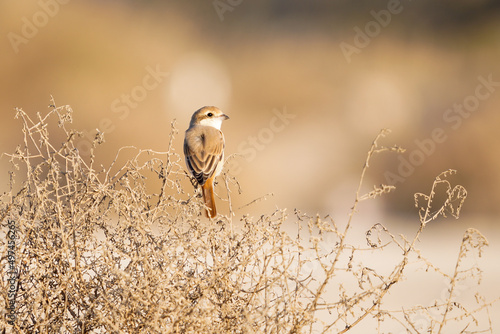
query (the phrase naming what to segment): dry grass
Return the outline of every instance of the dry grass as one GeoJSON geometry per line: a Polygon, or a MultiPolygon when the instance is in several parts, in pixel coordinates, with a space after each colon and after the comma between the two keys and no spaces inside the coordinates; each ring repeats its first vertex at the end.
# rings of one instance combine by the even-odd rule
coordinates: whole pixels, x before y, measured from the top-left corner
{"type": "MultiPolygon", "coordinates": [[[[183,188],[188,178],[181,163],[183,159],[171,149],[176,133],[173,124],[169,150],[163,153],[146,150],[120,150],[115,161],[109,167],[95,166],[93,150],[88,162],[80,156],[74,145],[79,133],[67,128],[72,116],[71,107],[53,107],[49,113],[34,120],[21,110],[16,114],[22,123],[24,141],[10,157],[15,173],[11,172],[11,188],[2,195],[0,214],[3,232],[14,221],[16,240],[15,248],[8,248],[7,237],[1,239],[1,273],[7,273],[12,262],[18,271],[14,294],[9,294],[10,281],[1,280],[2,303],[9,305],[14,295],[16,319],[11,327],[7,309],[1,313],[0,326],[6,331],[28,333],[269,333],[348,332],[370,318],[378,320],[373,332],[383,333],[385,324],[397,325],[404,333],[445,333],[448,326],[457,324],[471,333],[493,333],[490,322],[479,322],[477,315],[488,310],[492,302],[478,295],[477,304],[467,308],[456,301],[456,286],[465,280],[479,281],[481,272],[475,263],[467,260],[480,252],[488,241],[475,229],[465,231],[454,273],[445,273],[423,257],[415,245],[426,225],[440,215],[451,214],[457,218],[467,193],[463,187],[451,185],[447,177],[455,171],[444,172],[435,179],[429,194],[415,194],[421,226],[412,238],[392,235],[382,224],[374,225],[366,234],[367,247],[350,244],[351,226],[359,202],[377,197],[395,189],[388,186],[381,186],[366,194],[361,193],[363,179],[372,158],[381,152],[402,150],[397,147],[383,147],[378,143],[388,132],[383,130],[369,149],[351,215],[347,222],[337,223],[329,217],[309,216],[298,211],[289,214],[281,210],[255,217],[244,216],[237,220],[223,216],[209,222],[201,215],[202,205],[197,195],[183,188]],[[449,283],[447,299],[434,305],[391,310],[385,307],[384,298],[409,272],[410,268],[425,268],[438,274],[449,283]],[[361,262],[361,254],[383,255],[390,247],[399,249],[391,271],[377,270],[375,264],[361,262]],[[66,140],[56,144],[49,137],[49,129],[56,121],[66,140]],[[159,177],[162,186],[148,190],[146,178],[159,177]],[[296,224],[297,234],[291,235],[283,230],[284,224],[296,224]],[[119,166],[120,156],[131,151],[135,153],[125,163],[119,166]],[[435,197],[438,192],[446,198],[440,205],[436,205],[435,197]]],[[[224,177],[228,202],[239,184],[226,173],[224,177]]],[[[99,133],[93,143],[95,149],[103,138],[99,133]]]]}

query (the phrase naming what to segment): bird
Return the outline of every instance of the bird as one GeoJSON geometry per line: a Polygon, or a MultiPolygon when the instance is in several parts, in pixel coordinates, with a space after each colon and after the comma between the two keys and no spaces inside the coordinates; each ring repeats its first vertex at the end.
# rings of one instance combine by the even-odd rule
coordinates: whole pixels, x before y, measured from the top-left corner
{"type": "Polygon", "coordinates": [[[224,163],[224,157],[225,139],[221,130],[221,126],[223,121],[230,118],[218,108],[213,106],[206,106],[199,109],[193,113],[189,126],[185,133],[184,146],[185,162],[190,173],[201,188],[203,198],[206,208],[205,213],[207,217],[214,218],[217,214],[213,187],[214,179],[221,173],[224,163]]]}

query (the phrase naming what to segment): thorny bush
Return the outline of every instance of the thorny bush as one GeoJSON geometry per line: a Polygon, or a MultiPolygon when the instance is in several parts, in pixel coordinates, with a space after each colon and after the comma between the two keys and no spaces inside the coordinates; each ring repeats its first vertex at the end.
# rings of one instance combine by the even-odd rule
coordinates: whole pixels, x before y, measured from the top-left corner
{"type": "MultiPolygon", "coordinates": [[[[190,185],[180,157],[173,149],[176,131],[173,123],[167,152],[122,148],[108,167],[95,165],[95,150],[104,137],[98,132],[89,157],[83,158],[74,146],[81,134],[66,127],[72,120],[72,108],[51,106],[51,111],[34,119],[18,108],[16,117],[21,121],[24,140],[9,157],[12,164],[10,188],[2,194],[0,212],[2,228],[0,267],[4,278],[9,268],[9,259],[15,262],[17,273],[15,285],[15,321],[11,322],[7,311],[1,311],[0,328],[3,332],[46,333],[299,333],[320,332],[345,333],[359,326],[366,319],[376,319],[372,332],[383,332],[383,324],[390,323],[404,333],[443,333],[450,323],[458,323],[471,332],[492,332],[491,323],[478,323],[476,316],[479,312],[487,312],[492,302],[478,296],[478,304],[469,310],[455,301],[455,288],[463,279],[480,279],[480,268],[463,259],[481,252],[487,241],[477,230],[469,229],[465,233],[454,272],[448,275],[427,261],[415,245],[427,223],[446,212],[457,218],[466,196],[463,186],[452,186],[448,180],[452,170],[440,174],[435,180],[429,194],[415,194],[420,222],[420,227],[413,238],[392,235],[382,224],[375,224],[366,234],[367,246],[359,247],[350,243],[351,223],[359,202],[392,191],[394,187],[382,185],[365,194],[361,194],[362,184],[372,156],[385,151],[402,152],[402,148],[381,146],[378,141],[389,132],[382,131],[369,149],[351,214],[345,223],[339,224],[329,217],[309,216],[296,210],[291,215],[281,210],[255,217],[243,216],[234,220],[234,214],[207,221],[201,214],[203,205],[190,185]],[[392,310],[384,308],[384,296],[405,277],[410,260],[424,268],[431,268],[448,282],[447,298],[432,305],[392,310]],[[388,247],[396,247],[400,255],[390,272],[381,272],[362,262],[359,255],[363,253],[384,253],[388,247]],[[14,222],[16,235],[15,257],[7,256],[7,222],[14,222]],[[446,200],[436,207],[434,198],[438,189],[445,189],[446,200]],[[297,236],[285,232],[284,223],[297,226],[297,236]],[[150,187],[146,181],[152,177],[159,179],[158,187],[150,187]],[[133,152],[124,164],[117,163],[126,152],[133,152]],[[66,138],[58,142],[51,138],[56,135],[66,138]]],[[[4,305],[12,303],[11,282],[2,278],[0,291],[4,305]]],[[[230,207],[231,188],[240,187],[227,170],[223,175],[230,207]]]]}

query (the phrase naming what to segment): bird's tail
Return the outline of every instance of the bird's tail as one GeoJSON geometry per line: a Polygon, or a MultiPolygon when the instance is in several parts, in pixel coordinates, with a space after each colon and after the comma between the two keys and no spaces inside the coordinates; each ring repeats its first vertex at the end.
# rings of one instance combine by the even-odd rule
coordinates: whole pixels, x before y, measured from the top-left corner
{"type": "Polygon", "coordinates": [[[213,188],[213,179],[208,179],[202,187],[202,191],[204,202],[206,206],[206,216],[210,218],[214,218],[217,214],[215,203],[215,200],[213,188]]]}

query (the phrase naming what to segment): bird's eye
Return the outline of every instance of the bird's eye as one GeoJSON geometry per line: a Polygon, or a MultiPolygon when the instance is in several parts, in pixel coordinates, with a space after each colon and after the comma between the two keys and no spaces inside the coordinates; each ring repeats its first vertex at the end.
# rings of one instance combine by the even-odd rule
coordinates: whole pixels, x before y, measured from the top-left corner
{"type": "Polygon", "coordinates": [[[209,117],[212,117],[213,115],[214,114],[210,112],[206,115],[209,117]]]}

